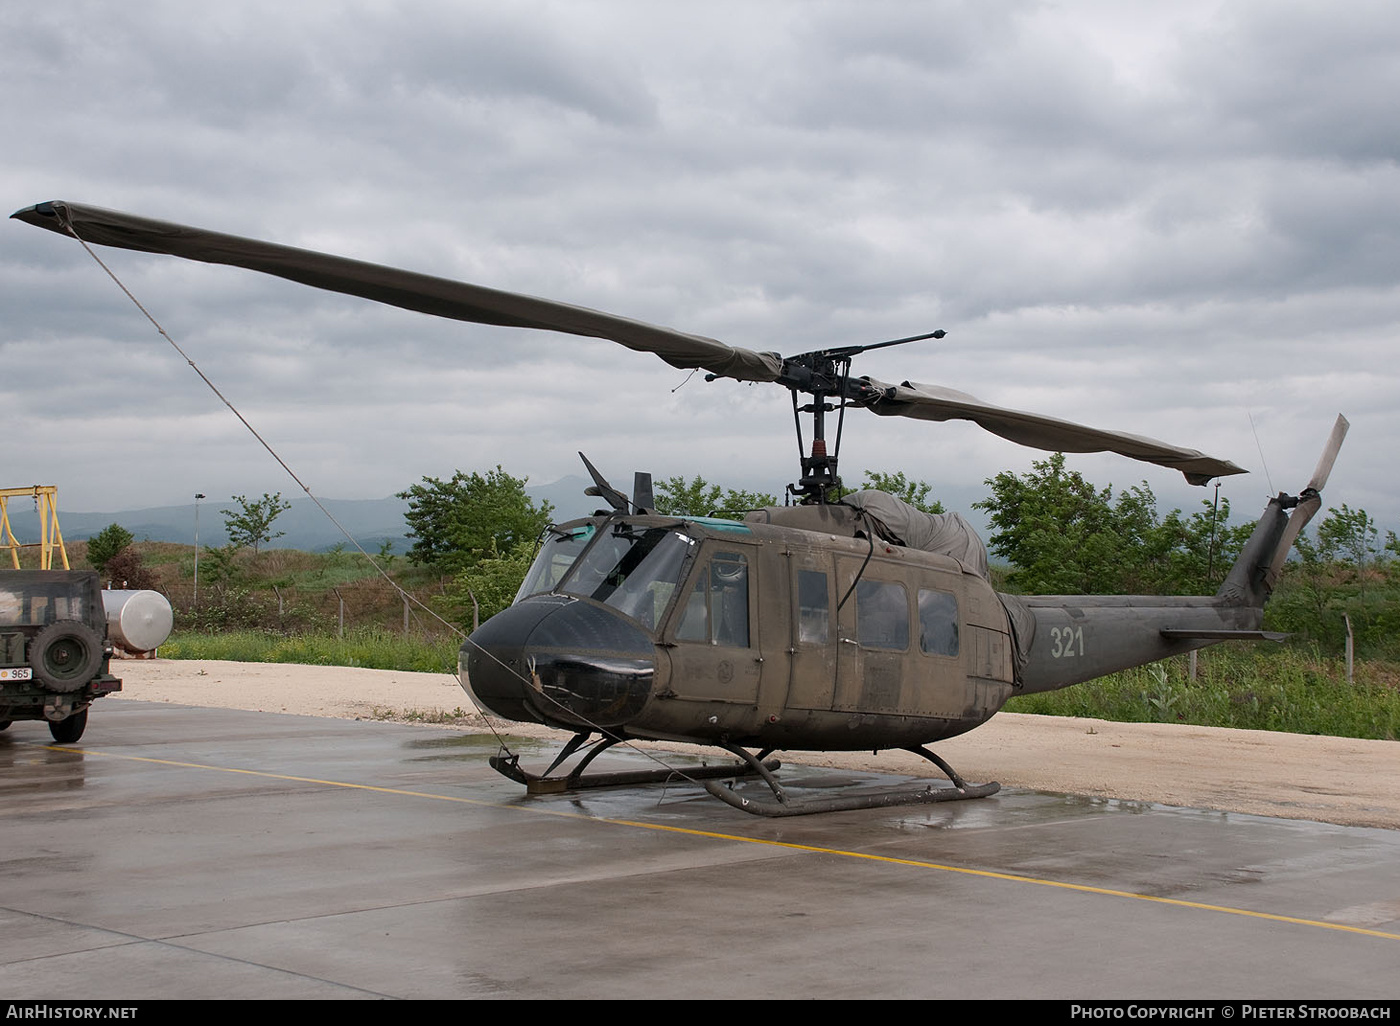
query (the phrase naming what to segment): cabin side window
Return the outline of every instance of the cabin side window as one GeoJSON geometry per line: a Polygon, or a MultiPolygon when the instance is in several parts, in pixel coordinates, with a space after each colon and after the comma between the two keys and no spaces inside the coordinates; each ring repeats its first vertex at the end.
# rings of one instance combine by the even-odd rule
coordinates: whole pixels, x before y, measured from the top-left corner
{"type": "Polygon", "coordinates": [[[901,583],[863,579],[856,586],[856,610],[858,641],[861,646],[874,649],[903,650],[908,649],[909,633],[909,610],[907,594],[901,583]]]}
{"type": "Polygon", "coordinates": [[[957,598],[951,593],[934,590],[919,589],[918,602],[920,626],[920,647],[924,653],[947,656],[958,655],[959,637],[957,598]]]}
{"type": "Polygon", "coordinates": [[[828,590],[827,575],[821,571],[797,570],[798,626],[798,639],[800,643],[826,644],[829,637],[830,607],[828,590]]]}
{"type": "Polygon", "coordinates": [[[736,647],[749,647],[749,610],[748,569],[746,557],[741,553],[717,551],[702,569],[687,599],[676,633],[677,641],[707,642],[717,645],[736,647]]]}

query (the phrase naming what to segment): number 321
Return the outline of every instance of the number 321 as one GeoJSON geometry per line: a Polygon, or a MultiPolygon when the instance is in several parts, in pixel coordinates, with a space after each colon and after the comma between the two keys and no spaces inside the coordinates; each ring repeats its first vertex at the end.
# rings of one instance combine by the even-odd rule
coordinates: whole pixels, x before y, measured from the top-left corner
{"type": "Polygon", "coordinates": [[[1079,656],[1083,657],[1084,651],[1083,632],[1081,627],[1055,627],[1050,630],[1053,646],[1051,654],[1053,658],[1063,658],[1079,656]]]}

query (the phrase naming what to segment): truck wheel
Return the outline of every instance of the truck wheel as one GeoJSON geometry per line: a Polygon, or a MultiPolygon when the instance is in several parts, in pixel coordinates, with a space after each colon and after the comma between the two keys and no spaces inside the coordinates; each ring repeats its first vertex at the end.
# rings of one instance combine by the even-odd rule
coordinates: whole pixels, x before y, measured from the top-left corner
{"type": "Polygon", "coordinates": [[[59,743],[76,743],[84,733],[88,716],[88,710],[84,709],[60,721],[49,723],[49,728],[54,740],[59,743]]]}
{"type": "Polygon", "coordinates": [[[76,691],[88,683],[98,672],[102,659],[102,642],[93,629],[78,621],[64,620],[49,625],[39,632],[29,644],[29,660],[35,679],[48,690],[61,693],[76,691]]]}

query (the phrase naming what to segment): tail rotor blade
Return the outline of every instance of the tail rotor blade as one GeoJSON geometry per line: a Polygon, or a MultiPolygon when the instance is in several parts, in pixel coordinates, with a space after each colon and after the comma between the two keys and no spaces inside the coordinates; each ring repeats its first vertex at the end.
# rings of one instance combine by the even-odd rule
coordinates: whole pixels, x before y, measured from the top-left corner
{"type": "Polygon", "coordinates": [[[1321,507],[1320,495],[1315,494],[1300,502],[1290,515],[1265,578],[1267,586],[1271,592],[1276,585],[1285,563],[1295,541],[1303,529],[1321,507]]]}
{"type": "Polygon", "coordinates": [[[1339,414],[1313,475],[1307,488],[1320,493],[1325,486],[1333,465],[1349,428],[1349,423],[1343,415],[1339,414]]]}

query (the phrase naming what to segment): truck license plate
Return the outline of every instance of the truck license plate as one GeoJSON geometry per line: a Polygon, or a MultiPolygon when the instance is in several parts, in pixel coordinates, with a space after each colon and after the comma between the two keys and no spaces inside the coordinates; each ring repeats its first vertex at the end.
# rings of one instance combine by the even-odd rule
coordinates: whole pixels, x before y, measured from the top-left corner
{"type": "Polygon", "coordinates": [[[28,667],[8,668],[0,667],[0,681],[13,680],[30,680],[32,677],[32,669],[28,667]]]}

